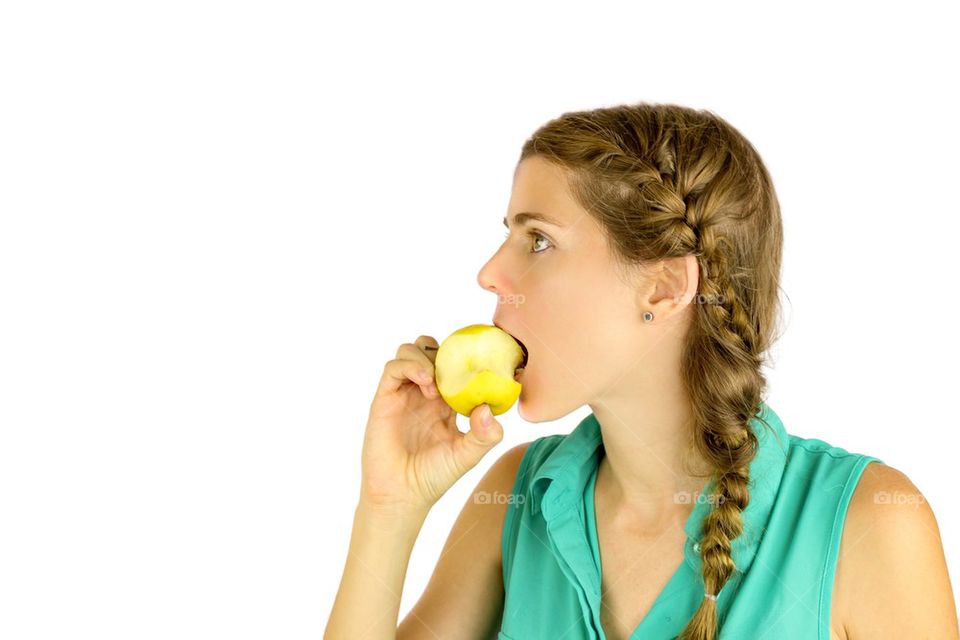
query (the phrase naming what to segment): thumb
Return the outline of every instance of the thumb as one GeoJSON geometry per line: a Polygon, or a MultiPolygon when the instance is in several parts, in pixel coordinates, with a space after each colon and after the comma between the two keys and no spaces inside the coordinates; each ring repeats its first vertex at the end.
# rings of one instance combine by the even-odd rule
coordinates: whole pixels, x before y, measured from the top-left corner
{"type": "Polygon", "coordinates": [[[480,459],[503,439],[503,430],[501,424],[492,414],[489,405],[481,404],[474,408],[470,415],[470,430],[464,434],[460,441],[459,458],[465,468],[470,469],[478,463],[480,459]],[[489,425],[484,425],[484,419],[489,416],[489,425]]]}

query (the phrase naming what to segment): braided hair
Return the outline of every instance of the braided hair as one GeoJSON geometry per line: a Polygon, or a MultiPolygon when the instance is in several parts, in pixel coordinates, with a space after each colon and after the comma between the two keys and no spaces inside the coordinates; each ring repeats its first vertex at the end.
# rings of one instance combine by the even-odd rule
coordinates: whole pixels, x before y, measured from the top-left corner
{"type": "MultiPolygon", "coordinates": [[[[693,314],[683,349],[681,373],[694,412],[691,442],[715,470],[710,513],[704,518],[700,549],[705,594],[718,594],[737,569],[732,556],[732,541],[742,533],[742,513],[749,503],[749,466],[757,452],[758,440],[748,423],[757,416],[767,383],[760,366],[772,340],[779,309],[778,293],[782,250],[782,228],[779,205],[770,176],[754,147],[740,132],[713,112],[669,104],[637,103],[566,113],[542,125],[522,146],[519,162],[535,154],[564,169],[573,198],[598,222],[620,266],[645,266],[667,258],[696,255],[701,274],[693,314]]],[[[716,600],[708,595],[680,634],[680,640],[715,640],[719,629],[716,600]]]]}

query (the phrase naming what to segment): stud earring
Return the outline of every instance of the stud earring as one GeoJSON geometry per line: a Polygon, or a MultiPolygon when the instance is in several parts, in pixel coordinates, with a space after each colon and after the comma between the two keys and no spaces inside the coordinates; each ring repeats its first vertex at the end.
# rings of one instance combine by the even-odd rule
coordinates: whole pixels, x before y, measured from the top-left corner
{"type": "Polygon", "coordinates": [[[652,312],[646,311],[648,312],[644,312],[643,316],[643,320],[646,322],[650,322],[652,321],[654,316],[652,312]]]}

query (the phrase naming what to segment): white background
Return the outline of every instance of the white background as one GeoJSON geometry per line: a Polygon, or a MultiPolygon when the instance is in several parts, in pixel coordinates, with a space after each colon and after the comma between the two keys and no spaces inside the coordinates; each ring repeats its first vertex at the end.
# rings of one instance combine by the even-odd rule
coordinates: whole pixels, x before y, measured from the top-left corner
{"type": "MultiPolygon", "coordinates": [[[[0,14],[0,638],[320,638],[340,580],[359,486],[361,444],[369,404],[383,366],[401,343],[493,319],[497,297],[477,286],[476,273],[500,244],[516,156],[526,135],[561,112],[633,101],[670,102],[713,110],[743,132],[759,150],[774,178],[784,217],[784,336],[775,348],[769,399],[789,432],[878,457],[907,474],[934,506],[952,576],[960,575],[960,520],[956,506],[956,297],[958,219],[955,16],[928,2],[883,9],[869,3],[797,4],[777,9],[766,3],[487,4],[407,3],[320,8],[320,2],[9,2],[0,14]]],[[[429,516],[410,560],[401,618],[420,596],[458,511],[488,466],[512,445],[574,428],[587,408],[546,425],[523,422],[514,409],[502,417],[506,439],[444,496],[429,516]]]]}

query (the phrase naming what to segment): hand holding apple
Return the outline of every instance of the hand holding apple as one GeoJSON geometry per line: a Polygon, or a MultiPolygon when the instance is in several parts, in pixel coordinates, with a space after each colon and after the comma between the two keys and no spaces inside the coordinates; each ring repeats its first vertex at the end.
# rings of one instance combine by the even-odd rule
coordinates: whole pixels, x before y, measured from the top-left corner
{"type": "MultiPolygon", "coordinates": [[[[489,426],[483,424],[487,407],[477,404],[464,414],[469,416],[470,430],[464,434],[458,430],[456,419],[457,414],[438,392],[439,380],[434,384],[435,364],[440,362],[440,351],[435,338],[421,335],[415,342],[401,345],[394,360],[387,362],[369,412],[363,443],[360,501],[376,511],[400,518],[423,517],[440,497],[503,438],[503,429],[491,414],[489,426]]],[[[452,355],[449,381],[456,382],[460,356],[468,352],[461,347],[448,351],[452,355]]],[[[487,398],[505,412],[512,400],[504,407],[504,396],[487,398]]],[[[464,410],[472,395],[466,394],[453,401],[464,410]]]]}

